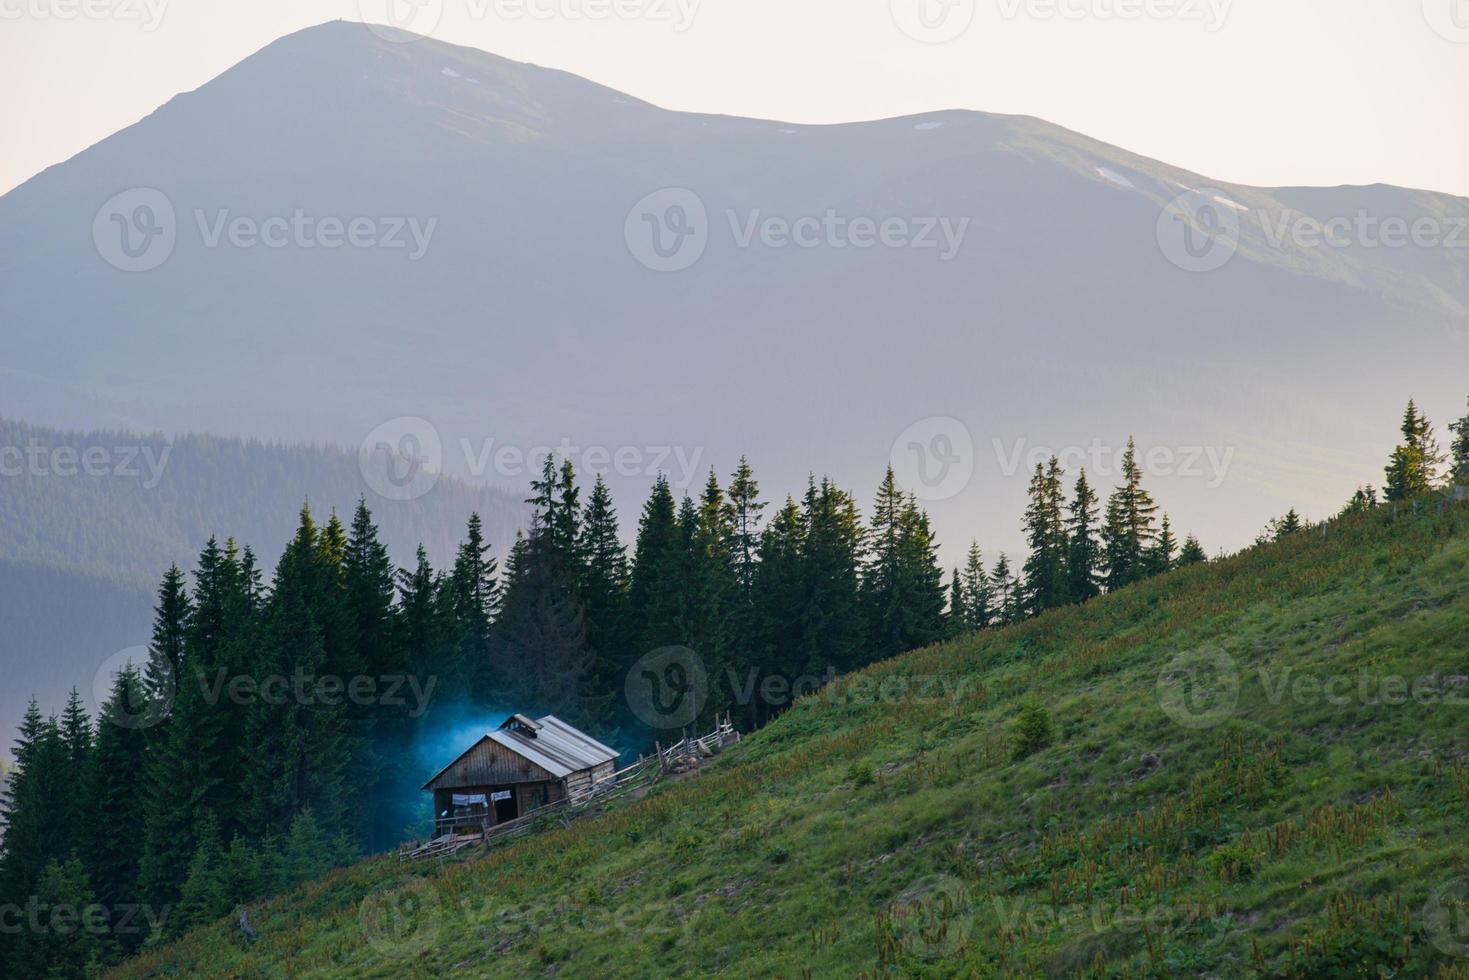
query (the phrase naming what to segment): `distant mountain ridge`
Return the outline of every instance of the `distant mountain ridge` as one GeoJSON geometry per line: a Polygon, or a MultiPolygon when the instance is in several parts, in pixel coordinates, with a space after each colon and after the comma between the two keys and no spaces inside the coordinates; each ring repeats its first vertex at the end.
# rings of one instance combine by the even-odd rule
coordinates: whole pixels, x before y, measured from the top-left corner
{"type": "MultiPolygon", "coordinates": [[[[445,443],[698,448],[723,473],[747,452],[768,487],[798,488],[813,469],[866,493],[907,427],[935,416],[960,420],[976,445],[975,476],[961,495],[931,503],[942,539],[1014,548],[1025,474],[998,474],[991,441],[1060,447],[1148,434],[1158,445],[1236,447],[1239,460],[1222,489],[1180,479],[1158,490],[1177,520],[1213,544],[1235,547],[1288,505],[1319,513],[1377,474],[1402,392],[1374,384],[1384,373],[1417,379],[1421,402],[1458,408],[1469,341],[1469,248],[1272,243],[1281,218],[1373,216],[1451,226],[1469,213],[1465,199],[1391,187],[1265,189],[1222,184],[1031,118],[958,111],[823,127],[669,111],[575,76],[428,39],[399,44],[357,24],[333,22],[284,37],[198,89],[0,198],[0,308],[11,353],[0,373],[0,412],[78,427],[113,425],[355,445],[384,420],[412,414],[432,421],[445,443]],[[1180,195],[1240,224],[1238,252],[1214,272],[1181,269],[1158,240],[1180,195]],[[128,273],[105,259],[96,243],[144,218],[128,195],[138,188],[161,194],[175,215],[172,250],[156,268],[128,273]],[[965,222],[959,250],[850,245],[853,222],[965,222]],[[648,221],[675,218],[687,191],[707,217],[697,228],[663,225],[664,248],[704,234],[702,252],[683,271],[665,272],[636,236],[648,221]],[[365,218],[368,246],[299,247],[288,223],[299,213],[315,234],[365,218]],[[830,213],[843,221],[845,245],[792,241],[830,213]],[[286,245],[259,245],[274,218],[286,245]],[[798,235],[763,235],[771,219],[798,235]],[[410,221],[427,240],[416,259],[410,221]]],[[[613,488],[620,495],[645,492],[653,474],[640,471],[613,488]]]]}

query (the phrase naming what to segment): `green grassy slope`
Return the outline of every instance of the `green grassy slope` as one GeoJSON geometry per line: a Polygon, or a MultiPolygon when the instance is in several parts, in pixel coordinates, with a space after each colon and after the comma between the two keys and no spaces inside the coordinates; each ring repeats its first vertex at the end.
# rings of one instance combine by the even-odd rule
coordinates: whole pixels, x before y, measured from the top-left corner
{"type": "Polygon", "coordinates": [[[1469,892],[1469,684],[1469,505],[1441,514],[1376,512],[1213,564],[1178,572],[1080,608],[894,658],[806,699],[690,780],[666,784],[645,800],[601,818],[546,832],[500,852],[440,867],[381,859],[344,870],[251,910],[261,939],[247,951],[223,922],[125,965],[120,975],[355,976],[669,976],[1260,975],[1469,975],[1469,938],[1461,901],[1469,892]],[[1043,708],[1053,727],[1052,743],[1016,759],[1017,718],[1026,702],[1043,708]]]}

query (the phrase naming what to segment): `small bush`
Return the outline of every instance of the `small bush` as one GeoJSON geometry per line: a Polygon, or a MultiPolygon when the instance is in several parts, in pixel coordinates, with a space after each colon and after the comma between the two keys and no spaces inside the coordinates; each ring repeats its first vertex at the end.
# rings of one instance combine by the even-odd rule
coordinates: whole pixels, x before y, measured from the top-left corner
{"type": "Polygon", "coordinates": [[[1030,703],[1023,706],[1019,714],[1012,736],[1012,759],[1018,761],[1052,744],[1054,736],[1054,727],[1049,712],[1040,704],[1030,703]]]}
{"type": "Polygon", "coordinates": [[[1210,871],[1227,883],[1251,878],[1255,872],[1257,860],[1256,853],[1240,844],[1232,843],[1220,846],[1207,857],[1207,865],[1210,871]]]}

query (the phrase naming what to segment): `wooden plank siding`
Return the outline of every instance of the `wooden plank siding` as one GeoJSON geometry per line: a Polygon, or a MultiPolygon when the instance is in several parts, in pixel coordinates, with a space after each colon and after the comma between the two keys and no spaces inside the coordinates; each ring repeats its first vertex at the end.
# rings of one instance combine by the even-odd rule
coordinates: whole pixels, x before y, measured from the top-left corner
{"type": "Polygon", "coordinates": [[[453,788],[462,793],[465,787],[504,786],[508,784],[550,782],[558,781],[556,777],[540,766],[492,740],[486,739],[478,743],[446,769],[428,785],[427,789],[453,788]]]}

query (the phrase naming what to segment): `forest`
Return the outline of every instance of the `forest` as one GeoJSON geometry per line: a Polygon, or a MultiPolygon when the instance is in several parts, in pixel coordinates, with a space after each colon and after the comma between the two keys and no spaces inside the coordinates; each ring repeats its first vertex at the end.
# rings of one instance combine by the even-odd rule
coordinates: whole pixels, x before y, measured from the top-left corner
{"type": "MultiPolygon", "coordinates": [[[[76,692],[60,717],[44,717],[33,701],[15,744],[0,865],[0,965],[10,975],[83,974],[266,896],[424,832],[427,814],[417,789],[428,775],[417,747],[436,726],[474,711],[519,710],[554,713],[634,755],[661,733],[623,697],[628,674],[647,652],[676,645],[694,652],[709,678],[697,723],[729,711],[744,729],[760,728],[787,705],[750,696],[749,676],[836,676],[957,634],[1015,623],[1209,558],[1192,535],[1181,542],[1148,490],[1131,442],[1117,484],[1103,500],[1082,471],[1072,480],[1055,461],[1035,468],[1022,524],[1030,553],[988,560],[976,543],[962,566],[944,573],[926,514],[887,471],[864,518],[853,494],[822,478],[772,507],[744,459],[724,485],[713,471],[700,494],[676,499],[666,477],[654,483],[628,547],[606,483],[583,488],[571,463],[547,458],[529,497],[530,524],[502,560],[491,554],[479,516],[471,516],[452,563],[436,570],[422,547],[411,566],[395,567],[364,499],[347,522],[301,508],[294,533],[268,574],[251,548],[211,538],[189,573],[174,564],[161,577],[147,661],[119,671],[98,717],[90,718],[76,692]],[[24,918],[64,906],[83,916],[74,932],[21,928],[24,918]]],[[[1362,486],[1345,508],[1353,512],[1410,500],[1469,482],[1469,415],[1453,424],[1449,451],[1440,450],[1432,424],[1410,403],[1380,491],[1362,486]]],[[[1293,510],[1262,531],[1262,540],[1302,533],[1310,523],[1293,510]]]]}

